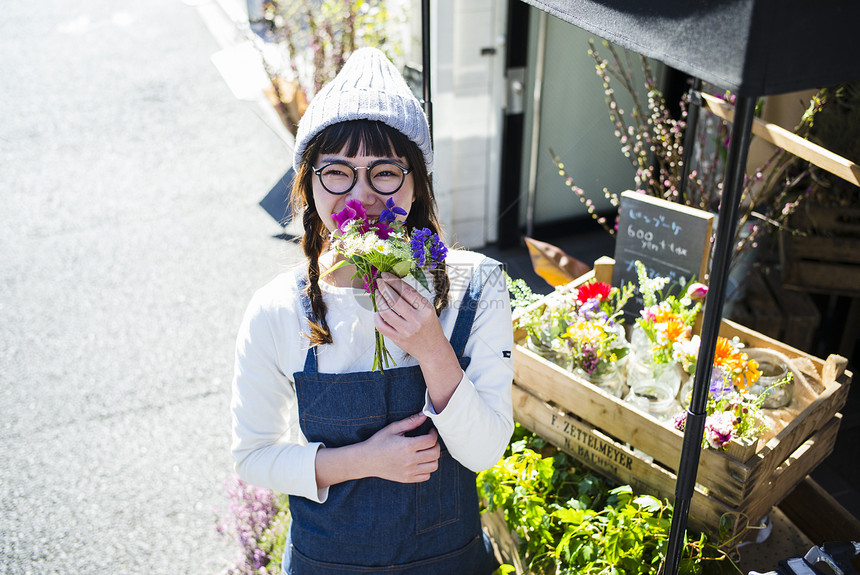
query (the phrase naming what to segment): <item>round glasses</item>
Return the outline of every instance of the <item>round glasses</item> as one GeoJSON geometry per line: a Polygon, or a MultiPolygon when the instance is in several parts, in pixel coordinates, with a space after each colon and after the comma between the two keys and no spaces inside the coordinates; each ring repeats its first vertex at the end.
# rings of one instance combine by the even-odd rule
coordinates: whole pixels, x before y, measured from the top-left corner
{"type": "Polygon", "coordinates": [[[374,191],[383,195],[390,195],[395,193],[402,187],[406,175],[412,171],[390,160],[379,160],[367,166],[352,166],[346,162],[336,161],[326,164],[319,168],[314,167],[313,171],[318,177],[323,188],[331,194],[340,195],[348,193],[355,185],[358,179],[358,170],[363,169],[367,170],[369,184],[374,191]]]}

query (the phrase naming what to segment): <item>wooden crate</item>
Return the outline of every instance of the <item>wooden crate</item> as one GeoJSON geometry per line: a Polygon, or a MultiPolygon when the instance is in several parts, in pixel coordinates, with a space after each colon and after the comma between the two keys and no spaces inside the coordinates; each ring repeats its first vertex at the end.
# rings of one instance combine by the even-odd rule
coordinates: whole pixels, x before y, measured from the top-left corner
{"type": "MultiPolygon", "coordinates": [[[[723,320],[720,335],[730,338],[736,336],[749,347],[763,347],[775,349],[796,361],[808,377],[808,385],[796,384],[795,397],[788,407],[773,412],[777,415],[769,421],[769,432],[757,441],[742,444],[733,442],[727,452],[706,449],[701,452],[696,488],[691,502],[690,523],[712,534],[717,532],[723,518],[733,521],[738,532],[756,524],[832,451],[841,420],[838,410],[845,404],[852,373],[845,371],[846,362],[837,356],[822,360],[730,321],[723,320]]],[[[513,401],[516,420],[594,470],[656,496],[673,500],[683,436],[680,432],[591,385],[565,369],[545,360],[521,345],[526,333],[518,329],[515,334],[513,401]]],[[[573,287],[593,278],[610,283],[613,260],[601,257],[593,271],[572,283],[573,287]]]]}
{"type": "Polygon", "coordinates": [[[830,293],[856,297],[860,295],[860,209],[806,206],[792,217],[791,228],[806,232],[805,237],[785,231],[780,232],[780,258],[784,283],[788,287],[814,292],[830,293]]]}

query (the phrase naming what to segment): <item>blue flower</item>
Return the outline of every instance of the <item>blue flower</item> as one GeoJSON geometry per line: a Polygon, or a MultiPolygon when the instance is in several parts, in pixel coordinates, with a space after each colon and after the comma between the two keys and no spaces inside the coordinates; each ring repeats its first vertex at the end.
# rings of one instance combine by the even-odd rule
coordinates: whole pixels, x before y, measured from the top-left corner
{"type": "Polygon", "coordinates": [[[431,234],[430,230],[426,228],[413,230],[410,242],[410,246],[412,250],[412,256],[419,267],[423,267],[426,262],[426,257],[425,242],[430,238],[431,234]]]}
{"type": "Polygon", "coordinates": [[[405,216],[408,213],[402,208],[394,205],[394,199],[389,197],[386,203],[386,209],[382,211],[379,217],[379,221],[384,222],[391,222],[395,221],[397,215],[405,216]]]}
{"type": "Polygon", "coordinates": [[[444,261],[447,254],[447,249],[443,242],[439,238],[438,234],[434,233],[431,237],[430,255],[432,260],[438,263],[440,263],[444,261]]]}

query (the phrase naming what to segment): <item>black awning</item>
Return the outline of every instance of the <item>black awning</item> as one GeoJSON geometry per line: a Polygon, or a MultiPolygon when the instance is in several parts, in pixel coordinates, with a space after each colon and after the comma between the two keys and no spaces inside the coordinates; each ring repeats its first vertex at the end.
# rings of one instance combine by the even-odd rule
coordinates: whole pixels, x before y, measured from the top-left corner
{"type": "Polygon", "coordinates": [[[743,96],[759,96],[820,87],[860,79],[860,43],[857,39],[857,27],[860,20],[860,1],[855,0],[647,0],[523,0],[530,4],[576,26],[619,45],[657,60],[688,74],[743,96]]]}

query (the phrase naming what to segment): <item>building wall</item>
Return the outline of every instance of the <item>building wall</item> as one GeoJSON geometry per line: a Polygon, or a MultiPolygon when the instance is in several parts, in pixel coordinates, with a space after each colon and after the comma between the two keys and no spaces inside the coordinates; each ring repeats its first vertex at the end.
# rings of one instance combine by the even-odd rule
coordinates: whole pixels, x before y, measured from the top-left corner
{"type": "Polygon", "coordinates": [[[496,239],[496,215],[498,211],[499,163],[501,141],[499,131],[503,101],[504,49],[501,31],[504,30],[505,3],[498,0],[440,0],[431,6],[431,82],[436,160],[434,181],[440,212],[449,242],[470,248],[480,247],[496,239]]]}

